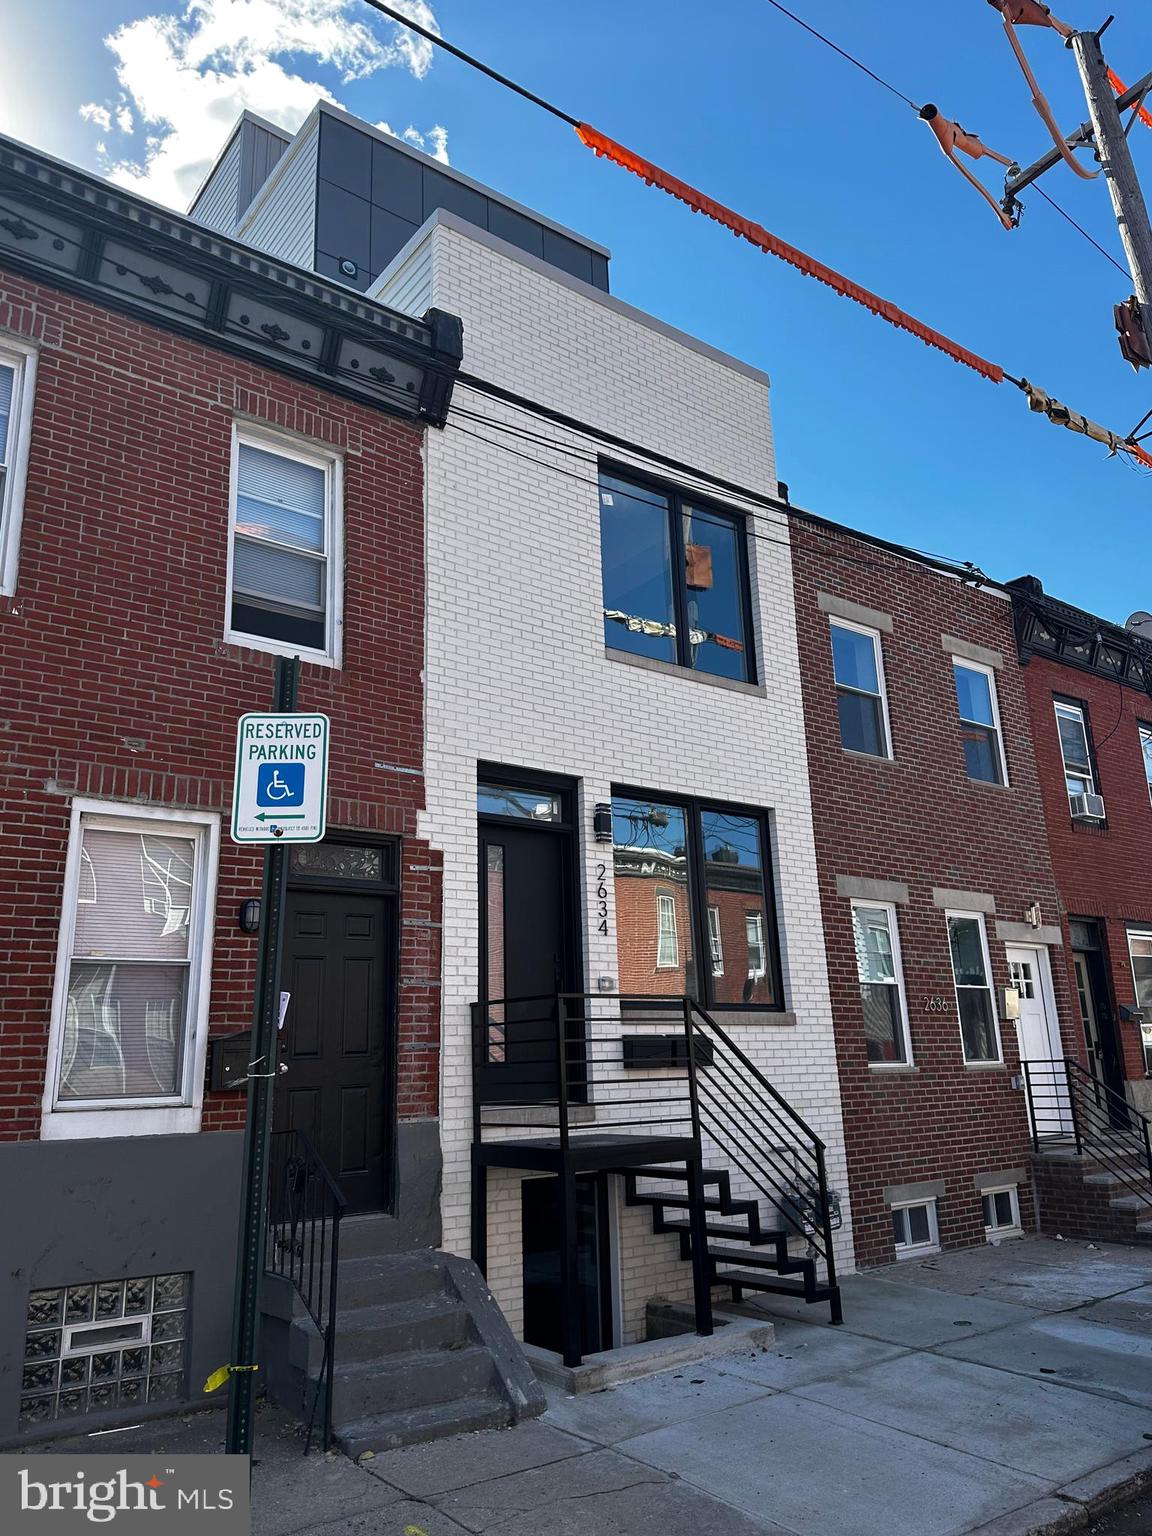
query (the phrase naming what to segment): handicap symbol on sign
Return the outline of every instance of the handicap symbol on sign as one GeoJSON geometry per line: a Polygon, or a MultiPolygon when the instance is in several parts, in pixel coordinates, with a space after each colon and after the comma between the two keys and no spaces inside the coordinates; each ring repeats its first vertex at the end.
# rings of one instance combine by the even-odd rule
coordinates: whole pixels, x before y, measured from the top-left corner
{"type": "Polygon", "coordinates": [[[303,804],[305,783],[305,765],[301,763],[283,764],[259,764],[257,773],[256,802],[259,806],[273,808],[289,808],[303,804]]]}

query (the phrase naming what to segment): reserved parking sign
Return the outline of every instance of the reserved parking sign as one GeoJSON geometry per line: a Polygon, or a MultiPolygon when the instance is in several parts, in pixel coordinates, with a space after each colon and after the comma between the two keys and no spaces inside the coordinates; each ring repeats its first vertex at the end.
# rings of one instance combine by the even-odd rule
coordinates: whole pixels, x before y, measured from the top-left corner
{"type": "Polygon", "coordinates": [[[320,841],[325,835],[327,790],[329,719],[323,714],[283,713],[248,713],[238,721],[235,777],[231,827],[232,840],[241,844],[307,843],[320,841]]]}

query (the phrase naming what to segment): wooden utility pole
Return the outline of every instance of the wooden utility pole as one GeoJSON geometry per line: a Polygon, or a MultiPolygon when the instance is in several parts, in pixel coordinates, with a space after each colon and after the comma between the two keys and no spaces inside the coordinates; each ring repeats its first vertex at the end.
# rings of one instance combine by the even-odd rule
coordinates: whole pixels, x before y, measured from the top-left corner
{"type": "Polygon", "coordinates": [[[1145,331],[1152,347],[1152,234],[1147,208],[1117,105],[1117,99],[1110,83],[1098,32],[1076,32],[1069,41],[1077,63],[1094,131],[1096,151],[1109,191],[1134,288],[1144,316],[1145,331]]]}

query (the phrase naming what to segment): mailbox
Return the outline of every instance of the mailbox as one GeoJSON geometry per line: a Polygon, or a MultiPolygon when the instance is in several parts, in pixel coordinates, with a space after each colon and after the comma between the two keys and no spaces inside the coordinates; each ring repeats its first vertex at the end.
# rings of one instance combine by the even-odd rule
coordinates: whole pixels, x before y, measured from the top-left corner
{"type": "Polygon", "coordinates": [[[251,1054],[251,1029],[211,1038],[209,1044],[209,1088],[213,1091],[238,1090],[246,1085],[251,1054]]]}
{"type": "Polygon", "coordinates": [[[1020,994],[1019,989],[1013,986],[1000,988],[1001,1000],[1001,1009],[1000,1016],[1003,1021],[1018,1021],[1021,1015],[1020,1008],[1020,994]]]}

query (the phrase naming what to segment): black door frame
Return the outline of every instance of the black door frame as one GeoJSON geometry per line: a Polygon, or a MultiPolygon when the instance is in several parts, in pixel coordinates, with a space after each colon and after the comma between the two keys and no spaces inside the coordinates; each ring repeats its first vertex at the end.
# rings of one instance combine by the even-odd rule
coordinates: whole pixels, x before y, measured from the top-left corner
{"type": "MultiPolygon", "coordinates": [[[[486,828],[514,828],[560,839],[562,875],[562,910],[566,941],[565,965],[568,975],[565,991],[581,992],[584,961],[583,909],[579,881],[580,870],[578,828],[578,781],[572,777],[481,761],[477,765],[477,789],[482,783],[556,794],[560,799],[561,819],[557,821],[539,821],[521,817],[507,817],[476,811],[477,889],[479,907],[477,1001],[483,1009],[489,1004],[487,967],[488,937],[486,870],[479,856],[486,828]]],[[[580,1008],[569,1010],[570,1027],[584,1039],[580,1008]]],[[[586,1097],[586,1088],[572,1090],[574,1102],[586,1097]]]]}
{"type": "MultiPolygon", "coordinates": [[[[327,894],[357,894],[385,897],[384,966],[384,1066],[382,1087],[384,1123],[384,1174],[380,1213],[395,1216],[397,1209],[398,1068],[399,942],[403,917],[401,898],[400,863],[402,856],[402,839],[375,834],[337,831],[328,833],[319,846],[371,847],[380,849],[382,877],[378,880],[340,878],[325,874],[307,874],[294,870],[289,849],[288,891],[317,891],[327,894]]],[[[284,953],[286,961],[290,944],[286,939],[284,953]]]]}
{"type": "MultiPolygon", "coordinates": [[[[1118,1027],[1118,1012],[1113,991],[1105,921],[1099,918],[1070,916],[1069,922],[1091,929],[1097,938],[1093,948],[1070,947],[1072,954],[1084,956],[1092,998],[1098,1036],[1107,1041],[1104,1051],[1107,1060],[1101,1064],[1104,1072],[1104,1085],[1121,1098],[1125,1097],[1126,1074],[1122,1043],[1118,1027]]],[[[1081,1020],[1081,1037],[1085,1032],[1081,1020]]]]}
{"type": "MultiPolygon", "coordinates": [[[[601,1171],[579,1174],[574,1181],[578,1184],[585,1184],[593,1190],[595,1221],[598,1326],[600,1335],[597,1351],[592,1351],[588,1339],[582,1339],[582,1352],[587,1353],[608,1351],[618,1347],[615,1324],[616,1279],[611,1212],[611,1192],[608,1173],[601,1171]]],[[[521,1234],[523,1234],[525,1189],[542,1181],[534,1179],[521,1179],[520,1187],[521,1234]]],[[[563,1268],[563,1234],[559,1235],[557,1285],[559,1289],[563,1268]]],[[[545,1176],[554,1184],[563,1174],[545,1176]]],[[[524,1255],[521,1251],[521,1276],[523,1285],[524,1255]]],[[[562,1337],[555,1352],[563,1354],[562,1337]]],[[[561,1337],[563,1332],[562,1322],[557,1321],[561,1337]]],[[[558,1193],[556,1203],[560,1204],[558,1193]]]]}

